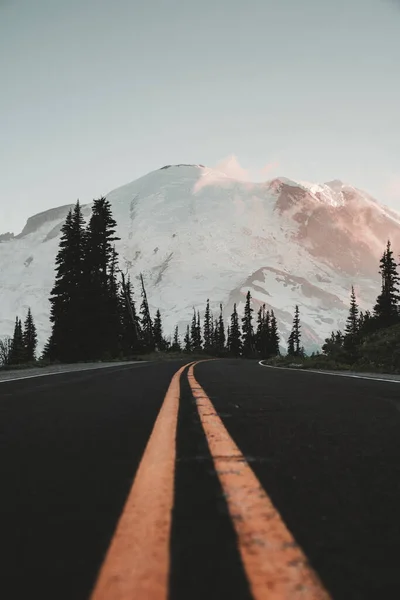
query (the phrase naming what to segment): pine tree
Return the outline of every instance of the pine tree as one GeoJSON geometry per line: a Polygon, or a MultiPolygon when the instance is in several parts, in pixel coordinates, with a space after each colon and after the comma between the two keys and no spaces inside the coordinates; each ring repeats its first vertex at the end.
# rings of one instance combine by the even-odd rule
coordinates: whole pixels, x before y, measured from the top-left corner
{"type": "Polygon", "coordinates": [[[299,308],[297,304],[295,310],[295,314],[294,316],[292,330],[289,337],[288,342],[288,355],[295,356],[302,356],[303,354],[301,344],[301,333],[300,329],[301,329],[300,321],[299,308]]]}
{"type": "Polygon", "coordinates": [[[200,314],[198,310],[197,315],[197,324],[196,328],[197,338],[197,344],[199,349],[201,350],[202,348],[202,340],[201,327],[200,314]]]}
{"type": "Polygon", "coordinates": [[[258,355],[261,356],[263,355],[263,333],[265,314],[265,304],[259,308],[257,315],[257,326],[255,336],[255,345],[258,355]]]}
{"type": "Polygon", "coordinates": [[[238,313],[237,312],[236,304],[235,302],[231,319],[229,333],[229,342],[228,340],[230,354],[235,357],[240,357],[242,349],[242,344],[238,313]]]}
{"type": "Polygon", "coordinates": [[[30,363],[35,361],[36,356],[37,338],[37,332],[35,324],[33,318],[32,313],[30,308],[29,308],[24,324],[23,338],[23,342],[25,353],[25,358],[26,362],[30,363]]]}
{"type": "Polygon", "coordinates": [[[287,355],[290,356],[296,356],[295,349],[294,333],[293,330],[292,330],[288,338],[287,347],[287,355]]]}
{"type": "Polygon", "coordinates": [[[198,352],[201,350],[201,331],[200,316],[198,311],[197,314],[194,307],[193,310],[193,314],[191,326],[190,331],[190,341],[191,351],[198,352]]]}
{"type": "Polygon", "coordinates": [[[350,307],[345,329],[345,334],[343,342],[343,346],[346,352],[346,362],[354,363],[358,357],[357,345],[359,341],[358,337],[359,329],[359,308],[356,301],[354,288],[352,285],[351,292],[350,307]]]}
{"type": "Polygon", "coordinates": [[[140,274],[141,286],[141,290],[142,302],[140,311],[141,319],[141,323],[142,341],[143,351],[148,352],[153,352],[155,349],[155,345],[153,325],[149,306],[147,298],[147,294],[145,289],[144,282],[142,274],[140,274]]]}
{"type": "Polygon", "coordinates": [[[17,316],[15,323],[14,332],[12,342],[10,357],[9,361],[10,365],[19,365],[25,362],[26,355],[23,337],[22,322],[17,316]]]}
{"type": "Polygon", "coordinates": [[[119,270],[117,261],[118,255],[114,246],[110,259],[107,287],[107,320],[105,324],[106,347],[106,351],[111,358],[117,358],[122,352],[122,311],[123,307],[121,300],[119,285],[117,277],[119,270]]]}
{"type": "Polygon", "coordinates": [[[142,350],[141,343],[141,335],[139,319],[136,312],[135,301],[134,303],[132,284],[130,278],[125,279],[125,275],[121,272],[120,302],[121,322],[121,348],[123,356],[128,357],[132,357],[138,354],[142,350]]]}
{"type": "Polygon", "coordinates": [[[69,211],[61,231],[61,238],[55,262],[56,268],[55,282],[50,295],[50,320],[52,324],[52,331],[45,348],[44,355],[51,360],[57,360],[63,362],[69,362],[76,361],[82,358],[83,342],[85,334],[84,321],[86,312],[83,270],[85,246],[85,236],[84,221],[78,200],[73,210],[69,211]]]}
{"type": "Polygon", "coordinates": [[[190,328],[188,324],[187,326],[186,333],[184,339],[184,351],[188,353],[192,351],[192,346],[190,328]]]}
{"type": "Polygon", "coordinates": [[[211,347],[209,353],[213,355],[215,355],[217,351],[217,335],[218,321],[216,318],[215,321],[211,312],[210,341],[211,347]]]}
{"type": "Polygon", "coordinates": [[[204,338],[204,351],[208,354],[210,354],[212,349],[212,336],[213,322],[210,310],[210,304],[209,299],[207,299],[206,310],[205,309],[204,320],[203,332],[204,338]]]}
{"type": "Polygon", "coordinates": [[[220,314],[218,320],[218,326],[216,323],[216,342],[217,352],[219,356],[223,355],[225,348],[226,339],[225,334],[225,328],[223,316],[223,308],[221,303],[220,305],[220,314]]]}
{"type": "Polygon", "coordinates": [[[83,342],[84,354],[86,359],[101,359],[112,355],[115,350],[115,339],[119,335],[111,332],[110,317],[115,318],[110,313],[110,277],[115,277],[115,264],[117,255],[114,246],[114,242],[121,239],[115,235],[117,225],[112,215],[110,202],[106,198],[102,197],[92,203],[92,214],[85,235],[83,271],[84,278],[83,286],[85,301],[85,315],[84,332],[85,338],[83,342]]]}
{"type": "Polygon", "coordinates": [[[173,341],[170,349],[172,353],[173,352],[181,352],[181,347],[179,337],[179,331],[178,326],[176,326],[174,332],[173,341]]]}
{"type": "Polygon", "coordinates": [[[163,330],[160,310],[157,309],[153,327],[153,332],[155,348],[158,351],[165,351],[167,345],[163,335],[163,330]]]}
{"type": "Polygon", "coordinates": [[[355,295],[354,286],[351,286],[351,296],[349,314],[347,318],[347,322],[345,330],[349,336],[356,336],[359,326],[359,308],[357,304],[355,295]]]}
{"type": "Polygon", "coordinates": [[[262,332],[263,356],[267,358],[271,355],[271,317],[268,309],[264,314],[264,320],[262,332]]]}
{"type": "Polygon", "coordinates": [[[193,315],[191,323],[190,332],[190,348],[192,351],[198,347],[197,323],[196,314],[194,307],[193,306],[193,315]]]}
{"type": "Polygon", "coordinates": [[[277,322],[275,315],[273,310],[271,310],[270,327],[270,347],[272,356],[280,356],[280,339],[278,331],[277,322]]]}
{"type": "Polygon", "coordinates": [[[400,278],[397,270],[397,266],[394,259],[390,241],[388,241],[386,249],[380,261],[380,268],[379,272],[381,276],[382,280],[381,292],[378,297],[374,309],[374,315],[378,322],[380,327],[387,327],[394,324],[399,321],[399,309],[398,305],[400,300],[399,287],[400,278]]]}
{"type": "Polygon", "coordinates": [[[251,358],[254,354],[254,334],[252,322],[252,314],[253,310],[251,307],[251,294],[248,290],[246,297],[246,301],[244,311],[244,315],[242,319],[242,326],[243,346],[242,353],[245,358],[251,358]]]}

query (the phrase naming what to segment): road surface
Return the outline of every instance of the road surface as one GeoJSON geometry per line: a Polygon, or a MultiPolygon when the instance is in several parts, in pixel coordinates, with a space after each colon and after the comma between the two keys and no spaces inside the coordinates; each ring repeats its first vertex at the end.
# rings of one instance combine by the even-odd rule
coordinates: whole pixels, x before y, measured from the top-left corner
{"type": "Polygon", "coordinates": [[[262,367],[255,361],[214,360],[183,369],[184,361],[129,365],[0,383],[1,486],[0,491],[1,597],[8,600],[32,598],[66,600],[196,600],[355,599],[400,598],[399,552],[400,548],[400,384],[262,367]]]}

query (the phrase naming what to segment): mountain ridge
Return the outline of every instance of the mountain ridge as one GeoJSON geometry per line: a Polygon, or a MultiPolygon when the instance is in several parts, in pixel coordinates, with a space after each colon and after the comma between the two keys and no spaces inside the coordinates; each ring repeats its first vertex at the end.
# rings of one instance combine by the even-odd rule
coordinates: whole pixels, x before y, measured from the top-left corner
{"type": "MultiPolygon", "coordinates": [[[[379,290],[378,260],[389,237],[395,249],[400,247],[400,215],[382,205],[363,191],[337,180],[323,184],[305,184],[281,177],[257,183],[226,177],[201,165],[167,165],[108,193],[121,241],[117,243],[121,266],[135,280],[143,271],[152,310],[161,308],[167,333],[178,323],[181,335],[191,318],[193,307],[202,311],[208,298],[216,313],[221,302],[225,306],[224,317],[228,317],[235,301],[242,310],[247,289],[253,294],[255,310],[262,302],[275,310],[284,340],[289,332],[294,305],[299,304],[302,318],[304,343],[308,350],[317,348],[332,329],[342,328],[347,314],[350,286],[355,283],[361,308],[370,308],[379,290]],[[329,190],[334,187],[344,202],[333,202],[329,190]]],[[[63,205],[31,216],[20,234],[0,240],[0,289],[3,299],[0,321],[0,337],[11,333],[16,313],[22,316],[30,305],[38,325],[41,348],[50,332],[48,298],[54,279],[54,262],[58,247],[60,230],[71,205],[63,205]]],[[[91,203],[82,205],[85,218],[90,216],[91,203]]]]}

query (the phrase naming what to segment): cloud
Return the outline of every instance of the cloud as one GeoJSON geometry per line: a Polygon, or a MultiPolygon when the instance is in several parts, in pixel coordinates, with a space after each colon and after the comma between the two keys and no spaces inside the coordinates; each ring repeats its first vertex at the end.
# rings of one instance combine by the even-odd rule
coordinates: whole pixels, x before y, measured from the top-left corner
{"type": "Polygon", "coordinates": [[[245,183],[250,187],[255,186],[254,180],[268,175],[279,166],[278,162],[274,161],[265,165],[262,169],[254,171],[242,167],[239,162],[236,156],[232,154],[226,158],[218,162],[215,167],[204,170],[202,176],[194,186],[195,193],[207,186],[211,185],[228,183],[233,180],[245,183]]]}
{"type": "Polygon", "coordinates": [[[270,163],[268,163],[260,170],[260,174],[264,176],[266,176],[270,174],[270,172],[275,170],[279,167],[279,163],[278,161],[274,161],[270,163]]]}

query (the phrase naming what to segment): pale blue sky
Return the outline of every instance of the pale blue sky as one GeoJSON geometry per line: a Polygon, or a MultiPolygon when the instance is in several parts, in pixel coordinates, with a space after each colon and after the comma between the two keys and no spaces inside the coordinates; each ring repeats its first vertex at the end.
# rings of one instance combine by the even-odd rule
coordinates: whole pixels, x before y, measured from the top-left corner
{"type": "Polygon", "coordinates": [[[19,231],[28,216],[50,207],[77,201],[87,202],[154,169],[170,163],[201,163],[211,166],[233,152],[243,167],[256,171],[276,160],[280,165],[270,174],[320,182],[338,178],[365,189],[382,201],[400,210],[400,3],[396,0],[146,0],[0,0],[0,233],[9,230],[19,231]]]}

